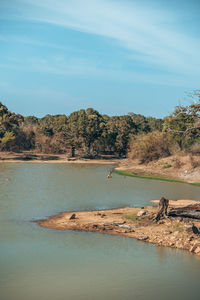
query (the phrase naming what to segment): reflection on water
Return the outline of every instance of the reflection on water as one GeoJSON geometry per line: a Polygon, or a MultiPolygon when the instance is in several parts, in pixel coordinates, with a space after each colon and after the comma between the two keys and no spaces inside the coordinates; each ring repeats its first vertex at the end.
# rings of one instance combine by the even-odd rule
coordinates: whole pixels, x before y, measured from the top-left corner
{"type": "Polygon", "coordinates": [[[162,182],[123,177],[114,174],[112,180],[107,180],[106,175],[111,166],[45,164],[0,164],[0,290],[0,300],[18,300],[46,299],[51,300],[78,299],[120,299],[184,299],[197,299],[199,292],[200,261],[189,253],[156,246],[121,237],[90,233],[50,230],[42,228],[28,221],[51,215],[64,210],[78,210],[114,207],[128,205],[146,205],[150,199],[157,199],[164,196],[175,199],[181,198],[198,199],[200,188],[184,184],[162,182]]]}

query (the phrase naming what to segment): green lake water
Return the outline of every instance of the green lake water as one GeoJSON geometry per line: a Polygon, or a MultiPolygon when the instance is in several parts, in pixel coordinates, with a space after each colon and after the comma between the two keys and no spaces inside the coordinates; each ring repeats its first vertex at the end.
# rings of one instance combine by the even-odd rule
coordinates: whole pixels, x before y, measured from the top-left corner
{"type": "Polygon", "coordinates": [[[94,300],[104,299],[127,300],[176,299],[187,300],[199,299],[200,291],[200,259],[187,252],[168,248],[158,247],[129,238],[92,233],[69,231],[59,231],[41,228],[37,224],[29,221],[40,219],[64,211],[110,208],[128,205],[137,206],[147,205],[151,199],[158,199],[163,196],[173,199],[190,199],[199,200],[200,187],[186,184],[157,181],[120,176],[113,173],[113,178],[108,180],[106,176],[112,166],[104,165],[33,164],[19,163],[0,163],[0,300],[77,300],[81,299],[94,300]]]}

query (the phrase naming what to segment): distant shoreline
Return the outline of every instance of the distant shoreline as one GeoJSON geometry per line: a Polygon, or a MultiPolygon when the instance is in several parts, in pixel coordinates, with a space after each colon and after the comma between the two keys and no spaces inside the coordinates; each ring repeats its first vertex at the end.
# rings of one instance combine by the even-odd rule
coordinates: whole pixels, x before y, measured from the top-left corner
{"type": "Polygon", "coordinates": [[[113,158],[103,158],[99,159],[77,158],[69,158],[64,154],[47,154],[31,152],[27,151],[27,152],[18,153],[10,152],[0,152],[0,163],[46,163],[53,164],[57,163],[76,164],[113,164],[118,165],[121,161],[121,159],[113,158]]]}
{"type": "Polygon", "coordinates": [[[106,156],[96,159],[74,157],[76,158],[68,158],[66,154],[47,154],[31,152],[27,151],[27,152],[18,153],[10,152],[0,152],[0,163],[32,163],[55,164],[86,164],[109,165],[115,165],[113,172],[119,175],[126,176],[148,179],[172,182],[181,183],[186,183],[191,184],[195,186],[200,186],[200,167],[194,168],[191,167],[189,161],[188,163],[189,157],[187,156],[170,156],[148,164],[140,164],[137,160],[123,159],[106,156]],[[178,159],[184,165],[180,168],[173,167],[173,161],[178,159]],[[165,166],[170,166],[170,168],[165,168],[165,166]]]}
{"type": "Polygon", "coordinates": [[[37,164],[41,163],[46,164],[99,164],[106,165],[104,164],[108,165],[112,164],[115,165],[120,162],[113,160],[101,160],[93,159],[95,160],[84,159],[74,160],[76,161],[58,160],[54,161],[50,160],[33,160],[29,161],[23,160],[16,160],[12,159],[14,160],[0,160],[0,163],[32,163],[37,164]]]}

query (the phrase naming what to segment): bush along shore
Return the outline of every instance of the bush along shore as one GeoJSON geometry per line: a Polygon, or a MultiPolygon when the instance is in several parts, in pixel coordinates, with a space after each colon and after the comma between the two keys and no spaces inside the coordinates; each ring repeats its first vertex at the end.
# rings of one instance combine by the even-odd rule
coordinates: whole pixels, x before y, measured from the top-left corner
{"type": "Polygon", "coordinates": [[[151,243],[161,246],[169,247],[186,250],[200,257],[200,205],[198,201],[186,200],[178,200],[176,201],[169,201],[168,216],[162,216],[161,220],[156,220],[158,213],[158,208],[153,206],[141,207],[126,207],[114,209],[87,211],[65,212],[48,218],[44,220],[35,221],[42,227],[60,230],[71,230],[88,231],[116,235],[120,235],[136,239],[140,241],[151,243]]]}

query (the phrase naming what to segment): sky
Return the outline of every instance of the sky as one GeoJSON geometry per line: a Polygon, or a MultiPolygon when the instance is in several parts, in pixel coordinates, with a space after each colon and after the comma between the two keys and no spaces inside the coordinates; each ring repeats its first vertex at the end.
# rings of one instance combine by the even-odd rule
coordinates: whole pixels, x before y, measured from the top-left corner
{"type": "Polygon", "coordinates": [[[12,111],[25,115],[34,115],[41,117],[47,114],[69,114],[77,109],[92,107],[101,113],[111,115],[122,115],[130,112],[139,113],[147,116],[162,117],[171,113],[176,105],[189,105],[187,93],[200,88],[200,36],[199,32],[200,24],[200,0],[73,0],[0,0],[0,100],[12,111]]]}

